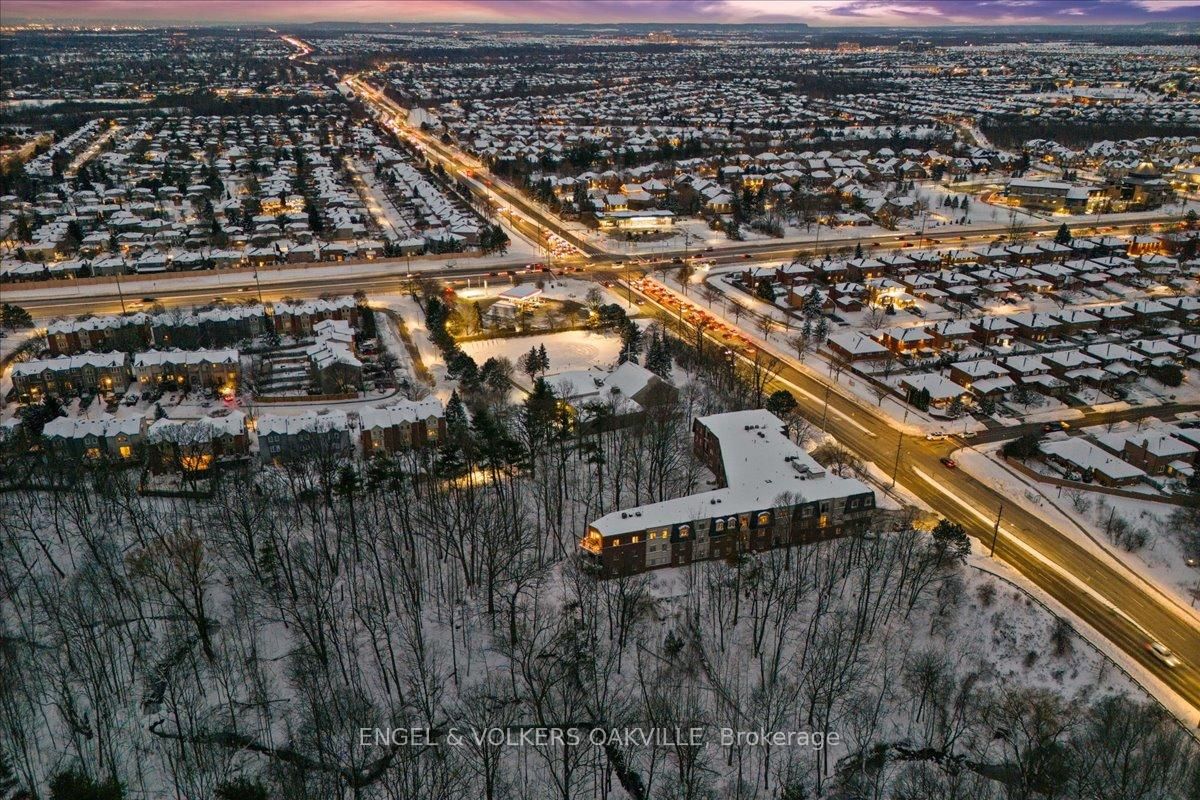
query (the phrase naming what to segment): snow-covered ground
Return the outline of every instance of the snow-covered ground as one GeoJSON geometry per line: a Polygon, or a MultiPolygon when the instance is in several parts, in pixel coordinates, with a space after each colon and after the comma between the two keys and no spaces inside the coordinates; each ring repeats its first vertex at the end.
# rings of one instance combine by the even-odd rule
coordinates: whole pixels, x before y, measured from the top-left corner
{"type": "MultiPolygon", "coordinates": [[[[999,581],[993,585],[1002,590],[1006,583],[1020,588],[1015,593],[1009,588],[1013,600],[1032,599],[1043,607],[1037,609],[1043,621],[1052,614],[1066,619],[1086,643],[1082,649],[1086,648],[1090,662],[1097,671],[1097,689],[1107,685],[1112,691],[1127,692],[1140,697],[1152,697],[1168,709],[1173,716],[1189,728],[1193,728],[1197,719],[1196,710],[1183,700],[1138,662],[1110,644],[1104,636],[1045,592],[1004,563],[974,552],[967,562],[985,582],[989,573],[999,581]]],[[[1028,642],[1038,642],[1036,638],[1010,641],[1014,649],[1028,642]]],[[[1019,672],[1012,676],[1015,681],[1023,681],[1025,673],[1019,672]]],[[[1023,604],[1028,609],[1032,608],[1028,601],[1023,604]]]]}
{"type": "Polygon", "coordinates": [[[987,444],[977,447],[959,449],[954,455],[960,469],[998,489],[1030,512],[1043,517],[1082,546],[1106,559],[1127,566],[1132,573],[1151,584],[1174,601],[1177,606],[1200,618],[1200,610],[1191,608],[1191,590],[1200,588],[1200,571],[1186,565],[1176,534],[1167,521],[1174,506],[1148,500],[1142,501],[1091,491],[1077,492],[1039,483],[1006,466],[998,454],[1001,444],[987,444]],[[1113,517],[1120,517],[1147,534],[1147,545],[1137,552],[1129,552],[1106,539],[1105,528],[1113,517]]]}
{"type": "Polygon", "coordinates": [[[489,357],[507,357],[515,367],[513,378],[516,383],[525,388],[529,387],[529,377],[520,371],[519,361],[531,348],[545,346],[550,362],[548,373],[586,369],[593,366],[606,367],[615,365],[621,348],[621,339],[613,334],[588,331],[570,331],[566,332],[488,339],[462,343],[462,349],[481,364],[489,357]]]}
{"type": "Polygon", "coordinates": [[[37,329],[32,329],[11,331],[0,329],[0,359],[6,357],[15,350],[23,345],[24,343],[37,334],[37,329]]]}

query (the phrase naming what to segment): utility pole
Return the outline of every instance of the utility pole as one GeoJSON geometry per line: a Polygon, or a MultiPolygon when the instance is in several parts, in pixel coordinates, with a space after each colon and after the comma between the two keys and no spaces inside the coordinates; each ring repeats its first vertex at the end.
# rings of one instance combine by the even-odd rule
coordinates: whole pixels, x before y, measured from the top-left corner
{"type": "Polygon", "coordinates": [[[989,556],[994,558],[995,549],[1001,522],[1004,505],[1003,501],[1001,501],[994,526],[990,553],[989,556]]]}
{"type": "Polygon", "coordinates": [[[891,482],[888,489],[894,488],[896,481],[898,471],[898,467],[901,455],[903,440],[903,434],[901,433],[898,437],[897,449],[896,454],[895,461],[891,477],[891,482]]]}
{"type": "Polygon", "coordinates": [[[115,273],[116,280],[116,284],[120,301],[122,314],[126,314],[126,306],[121,286],[120,272],[115,273]]]}
{"type": "Polygon", "coordinates": [[[826,383],[825,387],[824,404],[820,427],[824,431],[827,420],[827,414],[829,406],[830,393],[831,389],[830,385],[826,383]]]}
{"type": "Polygon", "coordinates": [[[261,286],[258,269],[256,268],[253,274],[256,284],[259,303],[261,305],[265,305],[263,301],[261,286]]]}

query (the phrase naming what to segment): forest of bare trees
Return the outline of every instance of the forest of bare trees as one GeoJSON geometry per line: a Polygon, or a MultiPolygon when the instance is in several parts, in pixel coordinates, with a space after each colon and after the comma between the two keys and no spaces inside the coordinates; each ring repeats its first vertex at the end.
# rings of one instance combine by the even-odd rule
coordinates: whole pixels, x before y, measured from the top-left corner
{"type": "Polygon", "coordinates": [[[1093,653],[1011,589],[967,565],[960,542],[900,523],[882,533],[601,582],[576,555],[587,521],[616,508],[693,492],[712,480],[689,450],[692,416],[761,402],[762,383],[723,360],[676,346],[683,393],[633,427],[569,429],[548,405],[477,407],[437,451],[358,463],[319,454],[289,467],[226,473],[207,499],[140,495],[136,472],[92,467],[57,477],[55,489],[0,493],[0,796],[238,798],[845,798],[1188,798],[1200,796],[1200,756],[1189,737],[1093,653]],[[721,743],[721,730],[809,731],[829,735],[824,747],[721,743]],[[584,741],[526,746],[452,732],[543,729],[583,730],[584,741]],[[630,744],[601,730],[703,728],[703,740],[630,744]],[[426,732],[379,744],[372,731],[389,728],[426,732]]]}

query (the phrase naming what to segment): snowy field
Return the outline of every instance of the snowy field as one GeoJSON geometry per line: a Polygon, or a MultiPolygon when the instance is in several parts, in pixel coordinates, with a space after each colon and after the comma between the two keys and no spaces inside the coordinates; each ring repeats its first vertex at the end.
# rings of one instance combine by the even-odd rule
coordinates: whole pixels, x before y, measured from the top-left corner
{"type": "Polygon", "coordinates": [[[529,377],[520,371],[519,360],[533,347],[545,346],[550,363],[548,372],[552,373],[570,370],[582,370],[593,366],[606,367],[615,365],[621,346],[621,339],[615,335],[586,331],[567,332],[480,340],[462,343],[462,349],[480,364],[490,357],[507,357],[516,368],[513,377],[515,382],[528,389],[529,377]]]}

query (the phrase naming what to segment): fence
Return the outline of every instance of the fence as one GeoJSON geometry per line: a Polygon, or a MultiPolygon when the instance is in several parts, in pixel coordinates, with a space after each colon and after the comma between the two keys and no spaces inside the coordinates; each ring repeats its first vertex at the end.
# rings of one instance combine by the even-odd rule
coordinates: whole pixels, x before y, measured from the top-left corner
{"type": "Polygon", "coordinates": [[[359,393],[349,392],[351,393],[308,395],[255,395],[252,402],[265,404],[278,403],[304,403],[335,402],[359,399],[359,393]]]}
{"type": "Polygon", "coordinates": [[[1157,495],[1095,484],[1069,480],[1041,474],[1016,459],[1005,459],[1008,465],[1024,475],[1040,482],[1060,487],[1077,489],[1085,491],[1098,492],[1115,496],[1145,501],[1165,503],[1185,507],[1200,507],[1200,495],[1157,495]]]}

